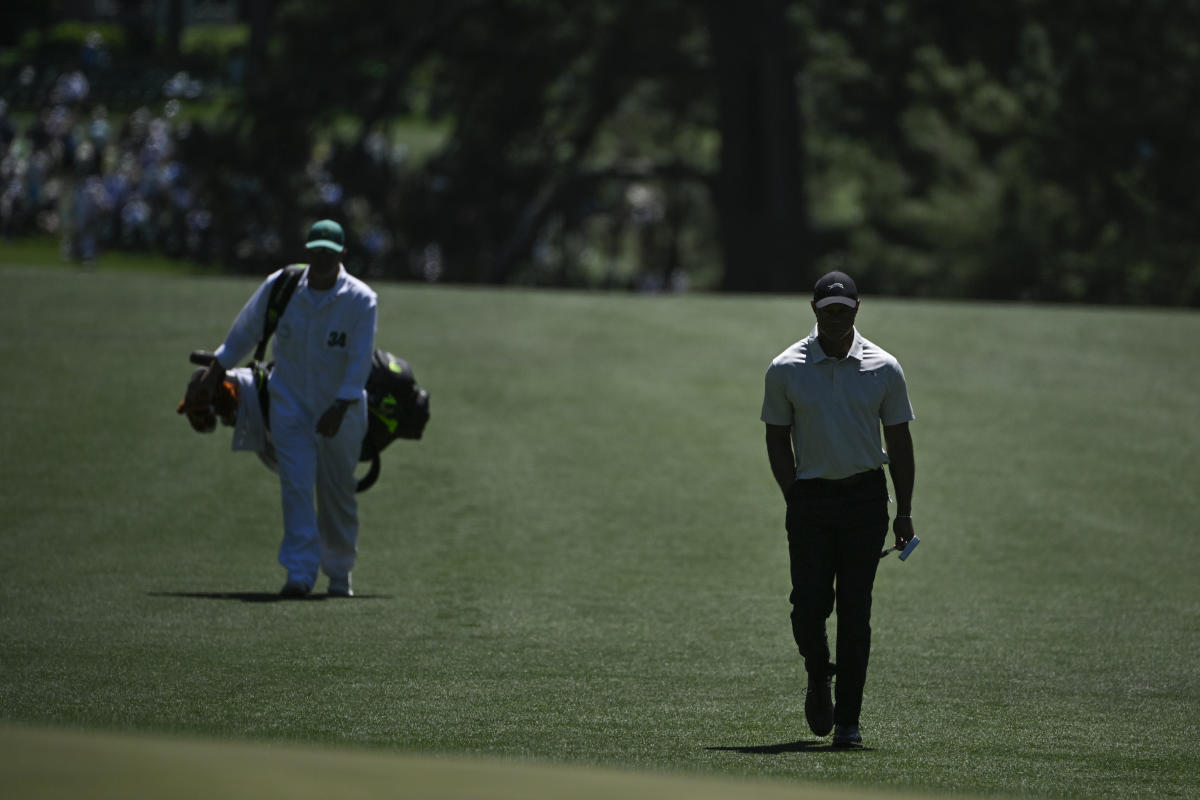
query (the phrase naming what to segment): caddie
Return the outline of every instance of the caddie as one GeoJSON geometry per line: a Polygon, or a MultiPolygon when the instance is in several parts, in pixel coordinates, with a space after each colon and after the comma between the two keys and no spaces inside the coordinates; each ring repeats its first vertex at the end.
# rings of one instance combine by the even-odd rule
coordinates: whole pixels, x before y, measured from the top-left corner
{"type": "MultiPolygon", "coordinates": [[[[271,436],[278,464],[284,529],[278,559],[288,574],[280,595],[303,598],[313,591],[320,571],[329,577],[328,593],[334,597],[352,597],[351,574],[357,559],[358,526],[355,470],[367,425],[365,385],[370,371],[377,319],[376,292],[346,271],[340,260],[345,250],[345,232],[335,220],[321,220],[312,225],[305,243],[310,260],[276,326],[273,346],[274,368],[268,380],[271,436]]],[[[268,277],[245,304],[205,373],[187,390],[186,407],[206,407],[229,369],[247,357],[259,342],[274,283],[282,269],[268,277]]]]}

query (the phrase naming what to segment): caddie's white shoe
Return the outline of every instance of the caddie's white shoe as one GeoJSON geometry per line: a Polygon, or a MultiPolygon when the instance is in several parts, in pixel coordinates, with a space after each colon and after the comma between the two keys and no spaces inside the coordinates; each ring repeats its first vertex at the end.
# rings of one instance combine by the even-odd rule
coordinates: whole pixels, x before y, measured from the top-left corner
{"type": "Polygon", "coordinates": [[[330,579],[328,594],[331,597],[345,597],[343,598],[353,597],[353,591],[350,576],[348,575],[343,579],[330,579]]]}

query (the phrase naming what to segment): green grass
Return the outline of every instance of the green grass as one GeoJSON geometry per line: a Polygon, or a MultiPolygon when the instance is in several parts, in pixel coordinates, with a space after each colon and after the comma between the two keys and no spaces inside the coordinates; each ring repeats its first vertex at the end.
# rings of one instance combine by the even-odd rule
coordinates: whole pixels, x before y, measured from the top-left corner
{"type": "MultiPolygon", "coordinates": [[[[758,417],[762,375],[769,358],[808,331],[810,314],[801,298],[646,297],[381,285],[379,344],[409,359],[434,398],[426,439],[392,445],[379,484],[364,496],[355,601],[267,602],[284,577],[274,560],[280,518],[275,482],[251,455],[229,453],[228,432],[199,438],[173,411],[189,372],[188,350],[215,346],[254,285],[246,280],[111,271],[0,269],[0,360],[7,378],[0,390],[0,494],[5,520],[0,532],[0,720],[54,727],[314,747],[350,754],[428,754],[937,793],[1095,798],[1190,797],[1200,792],[1197,698],[1200,694],[1200,584],[1194,579],[1197,464],[1198,314],[867,300],[859,328],[903,360],[918,416],[916,522],[923,545],[909,562],[884,561],[877,581],[872,662],[862,725],[869,751],[849,754],[782,746],[810,739],[802,715],[802,669],[789,635],[783,507],[769,475],[758,417]]],[[[0,774],[14,775],[25,761],[3,747],[0,774]]]]}
{"type": "MultiPolygon", "coordinates": [[[[65,256],[61,237],[40,233],[35,235],[0,242],[0,268],[18,264],[28,268],[60,268],[76,274],[80,269],[80,264],[65,256]]],[[[160,253],[124,251],[102,248],[97,256],[93,266],[97,270],[124,272],[149,272],[177,276],[181,273],[189,273],[195,275],[215,273],[219,268],[170,258],[160,253]]]]}
{"type": "Polygon", "coordinates": [[[733,796],[745,800],[917,800],[917,796],[794,782],[703,777],[653,772],[572,767],[505,760],[370,752],[346,747],[325,748],[218,742],[171,736],[119,735],[0,725],[0,770],[6,789],[25,800],[58,800],[65,797],[124,800],[134,797],[211,800],[262,800],[270,797],[309,800],[403,797],[486,800],[529,800],[532,796],[578,800],[724,800],[733,796]]]}

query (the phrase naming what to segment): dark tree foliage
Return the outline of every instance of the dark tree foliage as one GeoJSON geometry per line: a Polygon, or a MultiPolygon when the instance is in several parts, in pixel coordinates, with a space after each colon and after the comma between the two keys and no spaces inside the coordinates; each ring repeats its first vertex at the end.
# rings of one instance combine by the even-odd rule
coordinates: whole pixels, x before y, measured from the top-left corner
{"type": "Polygon", "coordinates": [[[272,228],[291,238],[315,212],[358,216],[388,231],[393,248],[380,273],[470,282],[608,285],[604,267],[634,253],[642,270],[668,277],[711,269],[708,284],[738,291],[796,290],[833,265],[856,271],[873,293],[1200,305],[1200,235],[1196,231],[1200,122],[1193,113],[1200,74],[1200,0],[983,0],[975,4],[938,0],[748,0],[738,3],[673,0],[342,0],[338,3],[253,0],[266,45],[250,71],[241,110],[208,136],[208,194],[225,202],[222,242],[242,241],[250,228],[272,228]],[[423,118],[447,131],[439,151],[423,161],[382,161],[376,144],[397,117],[423,118]],[[314,147],[333,133],[334,148],[322,165],[358,206],[326,205],[312,199],[314,147]],[[433,247],[438,270],[421,270],[433,247]]]}
{"type": "Polygon", "coordinates": [[[53,20],[53,8],[44,0],[9,0],[0,7],[0,46],[10,47],[18,44],[24,31],[46,28],[53,20]]]}
{"type": "Polygon", "coordinates": [[[704,178],[687,152],[656,154],[656,131],[636,143],[614,133],[611,122],[631,96],[652,84],[664,110],[678,123],[686,124],[698,95],[700,66],[693,55],[679,50],[678,43],[700,22],[687,3],[606,2],[499,2],[480,4],[457,28],[438,55],[432,72],[434,113],[454,123],[445,149],[423,169],[422,181],[411,186],[406,211],[417,216],[422,230],[443,247],[449,278],[500,283],[518,276],[540,236],[551,221],[577,228],[595,208],[606,204],[602,183],[621,179],[636,157],[644,157],[642,178],[665,172],[682,179],[704,178]]]}

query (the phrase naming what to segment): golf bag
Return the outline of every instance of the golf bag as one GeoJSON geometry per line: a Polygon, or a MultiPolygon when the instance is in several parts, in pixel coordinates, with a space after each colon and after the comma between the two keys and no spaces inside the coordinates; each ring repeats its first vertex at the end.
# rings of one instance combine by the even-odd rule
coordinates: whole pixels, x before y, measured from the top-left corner
{"type": "Polygon", "coordinates": [[[375,349],[372,359],[372,368],[366,383],[368,418],[368,426],[359,460],[372,462],[369,471],[359,482],[358,491],[363,491],[377,480],[380,469],[380,453],[391,443],[399,438],[419,440],[430,417],[429,393],[417,384],[414,373],[407,362],[384,350],[375,349]]]}
{"type": "MultiPolygon", "coordinates": [[[[368,422],[359,457],[360,462],[370,462],[369,472],[357,481],[356,492],[364,492],[376,483],[381,470],[380,453],[396,439],[420,440],[430,417],[429,393],[417,383],[410,365],[404,360],[384,350],[376,349],[373,354],[372,369],[366,382],[368,422]]],[[[270,400],[267,383],[274,363],[251,362],[246,366],[253,372],[257,398],[265,427],[270,430],[269,414],[270,400]]],[[[204,366],[211,364],[214,358],[212,353],[205,351],[193,351],[189,357],[192,363],[204,366]]]]}

